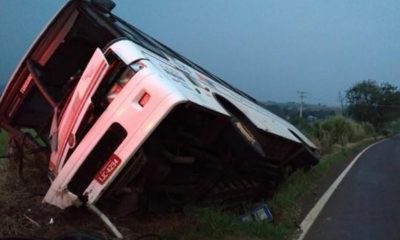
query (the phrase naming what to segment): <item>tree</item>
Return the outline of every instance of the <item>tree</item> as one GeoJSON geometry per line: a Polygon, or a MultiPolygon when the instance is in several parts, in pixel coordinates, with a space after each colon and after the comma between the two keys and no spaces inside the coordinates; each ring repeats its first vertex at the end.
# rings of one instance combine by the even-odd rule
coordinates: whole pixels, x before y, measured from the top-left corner
{"type": "Polygon", "coordinates": [[[369,122],[377,128],[382,128],[385,123],[394,119],[400,117],[400,91],[394,86],[388,83],[384,83],[379,85],[374,80],[365,80],[356,84],[348,90],[346,92],[346,98],[348,105],[348,113],[356,120],[362,122],[369,122]]]}

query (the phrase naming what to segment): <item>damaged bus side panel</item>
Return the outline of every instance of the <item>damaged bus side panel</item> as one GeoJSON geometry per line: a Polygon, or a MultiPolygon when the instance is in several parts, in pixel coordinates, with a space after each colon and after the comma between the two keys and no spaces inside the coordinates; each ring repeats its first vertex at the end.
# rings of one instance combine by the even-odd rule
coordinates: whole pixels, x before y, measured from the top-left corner
{"type": "Polygon", "coordinates": [[[111,13],[113,2],[109,1],[72,0],[60,11],[34,44],[22,61],[6,87],[0,102],[0,125],[9,133],[11,141],[19,145],[28,144],[30,148],[43,144],[47,151],[39,156],[48,163],[48,170],[51,183],[43,201],[62,208],[74,205],[88,204],[124,214],[138,211],[161,212],[178,211],[188,204],[210,205],[216,204],[229,208],[235,208],[246,202],[252,202],[270,196],[289,174],[298,169],[307,169],[317,163],[314,144],[289,123],[259,106],[255,100],[124,21],[111,13]],[[37,134],[35,138],[22,131],[28,128],[37,134]]]}

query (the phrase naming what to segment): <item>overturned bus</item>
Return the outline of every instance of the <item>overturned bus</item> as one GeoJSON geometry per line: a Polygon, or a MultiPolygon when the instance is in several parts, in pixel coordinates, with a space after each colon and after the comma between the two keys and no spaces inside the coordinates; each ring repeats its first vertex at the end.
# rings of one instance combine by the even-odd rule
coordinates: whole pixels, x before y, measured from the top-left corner
{"type": "Polygon", "coordinates": [[[11,146],[43,146],[48,150],[43,154],[48,164],[49,188],[43,201],[61,208],[77,205],[95,206],[99,207],[129,202],[132,211],[145,208],[150,211],[176,210],[188,204],[220,204],[229,206],[266,197],[284,180],[286,176],[297,169],[306,169],[317,163],[318,159],[314,156],[315,145],[293,126],[260,106],[257,101],[116,16],[111,11],[115,5],[112,1],[88,0],[70,0],[45,29],[22,60],[3,92],[0,104],[0,126],[9,133],[11,146]]]}

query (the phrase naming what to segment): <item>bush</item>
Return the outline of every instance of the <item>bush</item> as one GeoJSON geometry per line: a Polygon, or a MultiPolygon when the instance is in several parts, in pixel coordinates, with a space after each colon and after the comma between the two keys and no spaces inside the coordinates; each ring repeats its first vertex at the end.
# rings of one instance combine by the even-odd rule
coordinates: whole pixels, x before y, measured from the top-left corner
{"type": "Polygon", "coordinates": [[[399,134],[400,132],[400,119],[396,119],[398,120],[394,120],[386,124],[384,128],[388,133],[388,135],[392,135],[399,134]]]}
{"type": "Polygon", "coordinates": [[[312,139],[319,147],[322,153],[327,153],[331,151],[334,145],[338,144],[344,146],[348,143],[355,142],[360,140],[368,136],[375,136],[375,130],[373,126],[369,123],[358,123],[348,118],[341,116],[334,116],[324,120],[310,124],[303,121],[300,125],[295,123],[299,128],[302,131],[312,139]]]}

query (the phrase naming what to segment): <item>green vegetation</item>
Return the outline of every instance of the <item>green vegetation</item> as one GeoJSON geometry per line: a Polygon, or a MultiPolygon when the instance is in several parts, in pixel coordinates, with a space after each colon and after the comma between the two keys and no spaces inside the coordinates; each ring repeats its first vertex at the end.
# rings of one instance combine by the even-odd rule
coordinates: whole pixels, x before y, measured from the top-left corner
{"type": "Polygon", "coordinates": [[[399,134],[400,132],[400,118],[395,120],[394,120],[387,123],[386,124],[384,128],[385,130],[385,135],[390,135],[399,134]]]}
{"type": "Polygon", "coordinates": [[[321,153],[324,154],[331,152],[335,147],[335,146],[344,147],[346,144],[358,141],[367,137],[376,136],[376,132],[374,126],[369,123],[358,123],[351,119],[341,116],[334,116],[324,120],[310,123],[305,121],[301,119],[297,119],[293,123],[315,143],[318,147],[321,153]]]}
{"type": "Polygon", "coordinates": [[[400,92],[397,87],[387,83],[383,83],[379,85],[374,80],[366,80],[356,84],[346,92],[346,97],[348,105],[347,109],[348,115],[360,122],[370,122],[377,130],[382,130],[386,124],[400,117],[400,92]]]}

